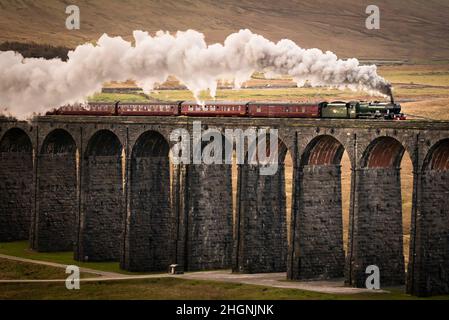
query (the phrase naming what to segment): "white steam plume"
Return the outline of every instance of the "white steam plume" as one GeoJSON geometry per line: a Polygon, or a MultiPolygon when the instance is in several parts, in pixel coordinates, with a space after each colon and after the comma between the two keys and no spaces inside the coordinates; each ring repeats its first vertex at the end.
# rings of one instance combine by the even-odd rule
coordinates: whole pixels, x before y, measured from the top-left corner
{"type": "Polygon", "coordinates": [[[390,85],[386,80],[378,75],[376,65],[360,66],[357,59],[339,60],[336,55],[329,51],[324,53],[318,49],[303,49],[290,40],[284,40],[274,43],[248,30],[242,30],[227,37],[223,44],[206,45],[204,34],[191,30],[174,34],[160,31],[153,37],[146,32],[134,31],[135,45],[120,38],[104,35],[99,39],[97,45],[85,44],[70,52],[68,61],[64,62],[59,59],[25,59],[19,54],[12,52],[0,52],[0,110],[21,119],[27,118],[33,114],[42,113],[60,105],[84,101],[86,97],[101,90],[103,82],[134,80],[146,91],[151,91],[157,83],[163,83],[171,74],[188,87],[196,97],[203,90],[209,90],[211,96],[215,96],[218,81],[223,79],[232,80],[237,88],[256,71],[266,72],[272,75],[291,75],[299,87],[307,83],[312,86],[324,86],[362,90],[375,94],[390,95],[390,85]]]}

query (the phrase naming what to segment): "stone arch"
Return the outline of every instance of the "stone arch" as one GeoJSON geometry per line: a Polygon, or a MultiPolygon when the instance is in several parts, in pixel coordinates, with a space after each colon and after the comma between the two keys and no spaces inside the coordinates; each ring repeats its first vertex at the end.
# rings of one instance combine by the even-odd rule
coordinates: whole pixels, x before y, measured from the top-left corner
{"type": "Polygon", "coordinates": [[[123,267],[128,270],[135,271],[158,271],[167,270],[173,250],[172,235],[173,230],[170,203],[170,173],[169,144],[163,136],[156,131],[145,131],[137,140],[132,150],[131,157],[129,183],[130,187],[129,194],[129,220],[127,230],[123,267]]]}
{"type": "MultiPolygon", "coordinates": [[[[287,250],[288,246],[285,171],[285,159],[289,150],[286,144],[278,137],[277,171],[273,174],[267,175],[261,175],[261,164],[248,164],[248,153],[245,157],[245,164],[238,165],[237,199],[235,247],[233,266],[233,271],[247,273],[274,272],[282,272],[286,271],[287,250]]],[[[269,134],[266,146],[266,156],[272,156],[269,144],[269,134]]]]}
{"type": "Polygon", "coordinates": [[[312,139],[306,147],[301,158],[301,166],[310,165],[336,165],[340,164],[341,159],[343,155],[345,149],[342,143],[339,142],[335,137],[328,135],[321,135],[312,139]]]}
{"type": "Polygon", "coordinates": [[[425,159],[423,166],[423,171],[428,171],[430,170],[442,172],[445,171],[449,171],[449,139],[444,139],[437,142],[429,151],[425,159]]]}
{"type": "Polygon", "coordinates": [[[39,156],[38,165],[38,174],[40,178],[38,180],[36,232],[35,231],[34,247],[39,251],[72,251],[74,246],[77,225],[76,220],[78,208],[77,183],[77,148],[76,143],[70,133],[63,129],[55,129],[46,136],[42,145],[39,156]]]}
{"type": "Polygon", "coordinates": [[[401,142],[392,137],[382,136],[371,141],[362,153],[360,167],[353,171],[353,181],[355,185],[352,189],[353,193],[351,198],[349,252],[347,257],[346,272],[347,282],[358,287],[364,287],[366,278],[365,270],[368,265],[376,265],[382,270],[380,282],[384,285],[401,285],[405,283],[405,275],[403,241],[403,228],[401,182],[400,167],[405,148],[401,142]]]}
{"type": "Polygon", "coordinates": [[[408,293],[424,296],[449,293],[449,213],[448,209],[449,205],[449,139],[443,139],[434,144],[430,149],[425,158],[422,169],[417,176],[418,181],[417,186],[418,201],[414,213],[415,224],[412,229],[410,256],[414,258],[410,260],[408,272],[408,293]]]}
{"type": "Polygon", "coordinates": [[[85,157],[94,156],[116,156],[120,157],[123,147],[117,135],[113,132],[107,129],[101,129],[93,134],[90,138],[88,142],[87,147],[85,151],[85,157]]]}
{"type": "Polygon", "coordinates": [[[361,164],[362,168],[399,168],[405,149],[401,143],[397,139],[390,137],[385,136],[377,138],[371,142],[363,154],[361,164]]]}
{"type": "Polygon", "coordinates": [[[27,133],[21,129],[17,128],[10,128],[3,136],[0,142],[0,241],[12,241],[28,239],[31,219],[33,192],[33,148],[31,140],[27,133]]]}
{"type": "Polygon", "coordinates": [[[341,180],[341,161],[345,148],[335,137],[328,135],[320,135],[313,138],[306,146],[301,156],[300,166],[296,173],[296,186],[295,211],[292,232],[293,244],[291,265],[288,273],[289,279],[318,279],[343,277],[345,255],[343,245],[343,226],[341,180]]]}
{"type": "Polygon", "coordinates": [[[79,235],[79,247],[76,251],[75,257],[82,261],[118,261],[120,257],[124,224],[124,180],[123,147],[119,139],[111,130],[100,130],[95,133],[88,142],[82,162],[82,208],[79,235]]]}
{"type": "MultiPolygon", "coordinates": [[[[206,164],[204,163],[187,165],[186,182],[186,191],[188,195],[185,205],[185,217],[178,217],[178,221],[182,219],[185,238],[183,242],[184,248],[178,248],[177,252],[184,252],[183,260],[185,269],[190,270],[222,269],[230,267],[232,251],[232,220],[233,216],[232,187],[232,164],[225,164],[225,144],[229,142],[220,131],[220,144],[222,148],[222,164],[206,164]]],[[[202,155],[209,151],[212,157],[214,149],[210,148],[215,141],[211,137],[210,141],[201,141],[201,151],[202,155]]]]}

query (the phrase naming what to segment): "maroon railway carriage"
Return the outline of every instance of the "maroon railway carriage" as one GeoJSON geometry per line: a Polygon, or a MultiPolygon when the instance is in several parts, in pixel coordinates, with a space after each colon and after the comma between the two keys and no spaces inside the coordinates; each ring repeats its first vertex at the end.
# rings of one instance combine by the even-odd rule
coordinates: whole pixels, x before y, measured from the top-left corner
{"type": "Polygon", "coordinates": [[[68,105],[57,108],[54,108],[53,110],[46,112],[46,115],[78,115],[83,114],[87,112],[89,112],[86,105],[80,104],[76,104],[74,105],[68,105]]]}
{"type": "Polygon", "coordinates": [[[89,103],[88,105],[84,104],[80,104],[64,106],[56,110],[53,114],[62,115],[78,115],[101,116],[112,116],[116,115],[116,103],[89,103]]]}
{"type": "Polygon", "coordinates": [[[230,102],[222,101],[218,102],[214,101],[209,101],[202,105],[199,104],[195,101],[187,101],[182,103],[181,104],[181,115],[190,116],[207,116],[214,117],[212,116],[242,117],[246,116],[247,112],[247,102],[230,102]]]}
{"type": "Polygon", "coordinates": [[[155,102],[153,103],[126,103],[118,105],[118,115],[129,116],[175,116],[179,115],[179,102],[155,102]]]}
{"type": "Polygon", "coordinates": [[[282,118],[286,117],[295,118],[320,118],[321,103],[287,103],[265,102],[249,102],[248,105],[248,117],[267,117],[282,118]]]}

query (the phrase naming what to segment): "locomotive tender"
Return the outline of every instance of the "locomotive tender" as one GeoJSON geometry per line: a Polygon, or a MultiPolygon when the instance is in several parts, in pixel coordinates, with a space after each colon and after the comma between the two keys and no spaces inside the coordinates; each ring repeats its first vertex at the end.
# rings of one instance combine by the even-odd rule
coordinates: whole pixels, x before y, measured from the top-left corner
{"type": "Polygon", "coordinates": [[[340,119],[371,119],[404,120],[405,116],[401,111],[401,106],[393,101],[389,102],[373,102],[357,101],[345,102],[341,101],[312,103],[301,102],[291,103],[276,102],[208,101],[202,105],[195,101],[163,102],[131,103],[93,103],[64,106],[47,113],[47,115],[76,115],[99,116],[190,116],[221,117],[261,117],[284,118],[317,118],[340,119]]]}

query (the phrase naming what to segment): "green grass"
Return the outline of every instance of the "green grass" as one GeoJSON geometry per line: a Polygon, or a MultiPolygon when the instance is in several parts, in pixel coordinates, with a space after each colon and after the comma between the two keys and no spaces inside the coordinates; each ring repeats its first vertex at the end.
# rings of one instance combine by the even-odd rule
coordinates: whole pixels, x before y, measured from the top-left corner
{"type": "Polygon", "coordinates": [[[81,262],[73,260],[73,252],[58,252],[44,253],[31,250],[27,241],[21,241],[17,242],[0,243],[0,254],[9,255],[24,258],[35,260],[46,261],[69,265],[75,265],[82,267],[94,269],[102,271],[113,272],[124,274],[142,274],[140,273],[134,273],[121,270],[118,262],[81,262]]]}
{"type": "MultiPolygon", "coordinates": [[[[65,269],[55,267],[23,262],[4,259],[0,258],[0,280],[24,280],[47,279],[64,279],[68,276],[65,272],[65,269]]],[[[81,278],[92,277],[98,277],[98,275],[83,272],[81,274],[81,278]]]]}
{"type": "MultiPolygon", "coordinates": [[[[0,299],[168,299],[176,299],[185,300],[194,299],[211,300],[218,299],[233,300],[237,299],[262,300],[339,300],[378,300],[382,299],[391,300],[419,299],[400,292],[399,288],[387,293],[333,294],[329,294],[293,289],[287,289],[241,284],[199,280],[187,280],[175,278],[156,278],[154,279],[96,282],[81,283],[81,290],[68,291],[62,283],[34,284],[0,284],[0,299]]],[[[438,296],[431,299],[449,299],[449,296],[438,296]]]]}
{"type": "Polygon", "coordinates": [[[89,102],[114,102],[118,101],[125,102],[145,102],[149,101],[148,97],[145,94],[141,93],[98,93],[88,98],[89,102]]]}
{"type": "MultiPolygon", "coordinates": [[[[0,299],[180,299],[184,300],[193,299],[261,299],[342,300],[380,299],[391,300],[418,299],[402,292],[401,288],[387,288],[388,293],[331,294],[294,289],[288,289],[214,281],[198,280],[190,280],[175,278],[151,278],[153,279],[124,280],[85,282],[81,282],[81,290],[71,291],[65,289],[64,283],[42,283],[0,284],[0,299]]],[[[65,279],[64,269],[21,262],[0,259],[0,279],[65,279]]],[[[26,242],[0,243],[0,253],[18,256],[33,259],[50,261],[68,264],[74,264],[107,271],[121,271],[111,267],[111,263],[78,263],[67,257],[66,253],[45,254],[37,253],[26,249],[26,242]]],[[[449,299],[449,296],[437,296],[430,299],[449,299]]],[[[81,278],[92,276],[89,274],[83,273],[81,278]]]]}

